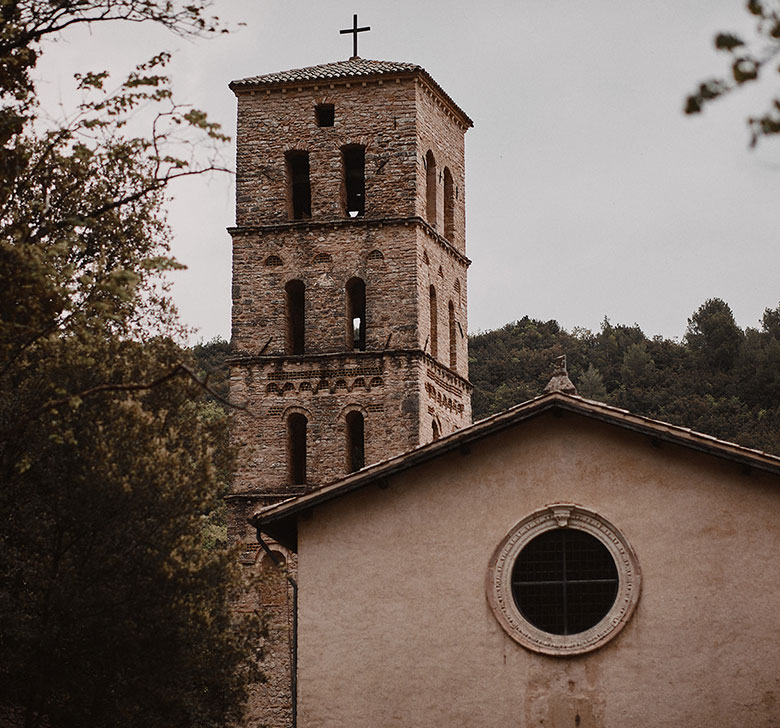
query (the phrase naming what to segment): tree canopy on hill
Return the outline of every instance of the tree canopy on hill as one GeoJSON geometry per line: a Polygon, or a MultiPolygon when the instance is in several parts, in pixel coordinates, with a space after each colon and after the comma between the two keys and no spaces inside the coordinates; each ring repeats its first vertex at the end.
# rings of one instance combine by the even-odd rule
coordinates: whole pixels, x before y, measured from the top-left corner
{"type": "Polygon", "coordinates": [[[615,405],[636,413],[690,428],[740,444],[780,454],[780,307],[765,310],[760,329],[738,327],[726,302],[716,298],[706,301],[689,319],[686,334],[680,342],[659,337],[647,338],[638,326],[614,325],[605,319],[598,333],[578,328],[568,333],[554,321],[543,322],[525,317],[498,330],[482,333],[469,338],[469,376],[474,385],[473,402],[474,421],[540,395],[550,376],[553,358],[566,353],[570,377],[582,396],[615,405]]]}

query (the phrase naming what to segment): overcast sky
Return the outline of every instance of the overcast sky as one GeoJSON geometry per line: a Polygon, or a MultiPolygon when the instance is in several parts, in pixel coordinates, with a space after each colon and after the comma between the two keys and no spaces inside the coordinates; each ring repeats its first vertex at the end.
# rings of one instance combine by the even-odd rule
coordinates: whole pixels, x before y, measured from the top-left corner
{"type": "MultiPolygon", "coordinates": [[[[499,327],[524,315],[597,330],[605,315],[614,323],[638,324],[647,335],[683,336],[688,316],[709,297],[721,297],[731,305],[740,326],[757,326],[764,309],[780,302],[780,141],[769,141],[750,151],[744,117],[765,110],[775,79],[715,104],[696,119],[682,115],[683,98],[699,81],[724,71],[727,61],[712,49],[712,38],[718,30],[746,30],[752,26],[740,0],[509,0],[505,2],[332,0],[216,0],[213,12],[243,29],[212,40],[185,41],[148,26],[73,31],[49,48],[39,71],[44,104],[66,96],[72,71],[108,68],[120,73],[163,47],[176,53],[171,70],[178,98],[204,109],[231,132],[235,126],[235,98],[226,86],[231,79],[345,59],[351,55],[351,37],[337,33],[350,25],[354,11],[372,30],[359,36],[361,57],[422,64],[475,122],[466,137],[467,253],[473,262],[469,274],[469,325],[471,332],[499,327]]],[[[189,268],[174,275],[174,294],[184,320],[197,330],[193,340],[230,335],[230,238],[224,229],[234,222],[232,177],[222,176],[184,182],[171,189],[170,217],[176,257],[189,268]]],[[[233,147],[225,149],[225,159],[232,165],[233,147]]]]}

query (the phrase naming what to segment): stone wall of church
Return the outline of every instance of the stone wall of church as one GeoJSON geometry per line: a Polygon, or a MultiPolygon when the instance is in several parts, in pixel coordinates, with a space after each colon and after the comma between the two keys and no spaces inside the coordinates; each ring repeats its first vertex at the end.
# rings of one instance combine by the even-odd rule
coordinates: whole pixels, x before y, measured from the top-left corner
{"type": "Polygon", "coordinates": [[[258,359],[232,365],[231,398],[246,407],[234,413],[231,428],[233,442],[239,449],[238,467],[234,480],[234,491],[273,494],[280,497],[316,487],[344,476],[348,471],[345,417],[354,408],[363,414],[365,426],[365,458],[367,465],[415,447],[419,441],[419,405],[425,358],[419,353],[365,353],[348,355],[258,359]],[[305,487],[291,488],[288,467],[287,418],[291,412],[300,412],[307,417],[307,483],[305,487]]]}
{"type": "Polygon", "coordinates": [[[444,235],[459,253],[466,254],[465,230],[465,167],[464,128],[439,101],[435,93],[425,83],[417,83],[417,107],[418,163],[415,207],[419,216],[427,220],[439,234],[444,235]],[[427,169],[425,163],[427,151],[432,152],[436,166],[436,219],[429,219],[427,213],[427,169]],[[448,236],[445,230],[445,168],[452,174],[453,232],[448,236]]]}
{"type": "Polygon", "coordinates": [[[263,728],[267,726],[290,726],[292,722],[293,703],[290,688],[293,665],[291,636],[294,617],[294,599],[293,588],[287,577],[288,573],[295,578],[297,557],[273,543],[272,557],[263,551],[257,543],[247,544],[240,557],[246,588],[234,609],[238,614],[255,613],[260,617],[261,634],[257,646],[261,677],[250,686],[247,720],[243,724],[249,728],[263,728]]]}
{"type": "Polygon", "coordinates": [[[305,354],[349,353],[347,300],[346,283],[357,276],[365,283],[366,307],[366,351],[405,348],[421,348],[417,327],[417,288],[418,270],[415,252],[416,237],[414,224],[382,224],[359,220],[324,226],[288,226],[270,231],[234,232],[232,341],[236,351],[256,355],[283,355],[286,347],[285,285],[292,280],[301,280],[305,289],[305,354]]]}
{"type": "Polygon", "coordinates": [[[382,79],[371,81],[340,79],[331,83],[288,88],[238,90],[236,208],[238,226],[264,225],[289,221],[289,205],[285,151],[309,151],[312,221],[346,218],[341,149],[348,144],[365,145],[365,218],[411,217],[415,215],[415,192],[417,161],[416,85],[413,79],[382,79]],[[334,126],[318,127],[314,107],[328,103],[334,105],[334,126]]]}

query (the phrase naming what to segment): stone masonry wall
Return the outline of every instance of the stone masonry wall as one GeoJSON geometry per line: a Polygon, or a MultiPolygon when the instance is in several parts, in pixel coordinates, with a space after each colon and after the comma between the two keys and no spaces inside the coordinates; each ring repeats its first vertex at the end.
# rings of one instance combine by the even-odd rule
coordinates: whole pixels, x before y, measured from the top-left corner
{"type": "Polygon", "coordinates": [[[464,128],[439,101],[436,95],[426,83],[418,82],[416,90],[417,106],[417,144],[418,152],[417,177],[415,207],[419,216],[427,220],[427,197],[425,157],[429,150],[433,153],[436,163],[437,176],[436,183],[436,219],[428,221],[440,235],[444,235],[444,187],[443,180],[445,167],[450,170],[455,188],[454,215],[454,239],[449,241],[461,254],[465,254],[465,169],[464,128]]]}
{"type": "Polygon", "coordinates": [[[417,267],[415,225],[369,223],[362,220],[352,220],[325,226],[298,224],[271,231],[234,232],[233,281],[233,346],[237,351],[251,354],[280,355],[285,354],[285,283],[296,278],[305,285],[305,353],[349,352],[347,340],[348,324],[345,284],[352,277],[362,278],[366,285],[366,349],[376,351],[391,348],[413,348],[419,346],[417,332],[417,267]]]}
{"type": "Polygon", "coordinates": [[[237,226],[284,222],[289,220],[285,152],[292,150],[309,151],[312,206],[312,221],[347,218],[343,205],[343,180],[341,148],[349,143],[366,146],[366,218],[410,217],[415,215],[416,153],[416,93],[414,79],[343,82],[302,89],[262,89],[239,92],[237,135],[237,226]],[[333,127],[317,127],[314,106],[322,103],[334,103],[335,118],[333,127]]]}
{"type": "Polygon", "coordinates": [[[365,463],[373,463],[412,448],[419,443],[418,420],[420,403],[419,384],[424,374],[422,355],[410,353],[365,353],[332,357],[265,358],[233,365],[230,396],[247,407],[234,414],[231,429],[234,444],[241,448],[234,489],[240,492],[274,494],[281,498],[297,491],[288,485],[287,435],[286,420],[291,412],[300,412],[307,417],[307,490],[343,477],[347,473],[346,414],[354,408],[363,414],[365,425],[365,463]]]}

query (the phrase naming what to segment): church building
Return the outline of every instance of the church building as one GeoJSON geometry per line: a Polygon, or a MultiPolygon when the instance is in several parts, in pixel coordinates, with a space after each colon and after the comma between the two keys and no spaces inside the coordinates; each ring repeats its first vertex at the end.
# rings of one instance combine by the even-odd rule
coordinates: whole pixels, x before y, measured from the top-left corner
{"type": "Polygon", "coordinates": [[[254,693],[247,725],[258,728],[569,726],[573,728],[643,726],[777,726],[780,713],[780,590],[776,572],[780,557],[780,459],[578,397],[561,367],[543,396],[472,425],[467,349],[464,134],[473,123],[424,68],[411,64],[360,59],[346,61],[248,78],[230,84],[238,100],[236,223],[233,236],[233,348],[230,398],[246,406],[234,414],[231,435],[240,457],[228,503],[230,540],[240,545],[247,576],[257,584],[240,608],[262,610],[270,619],[263,666],[268,681],[254,693]]]}

